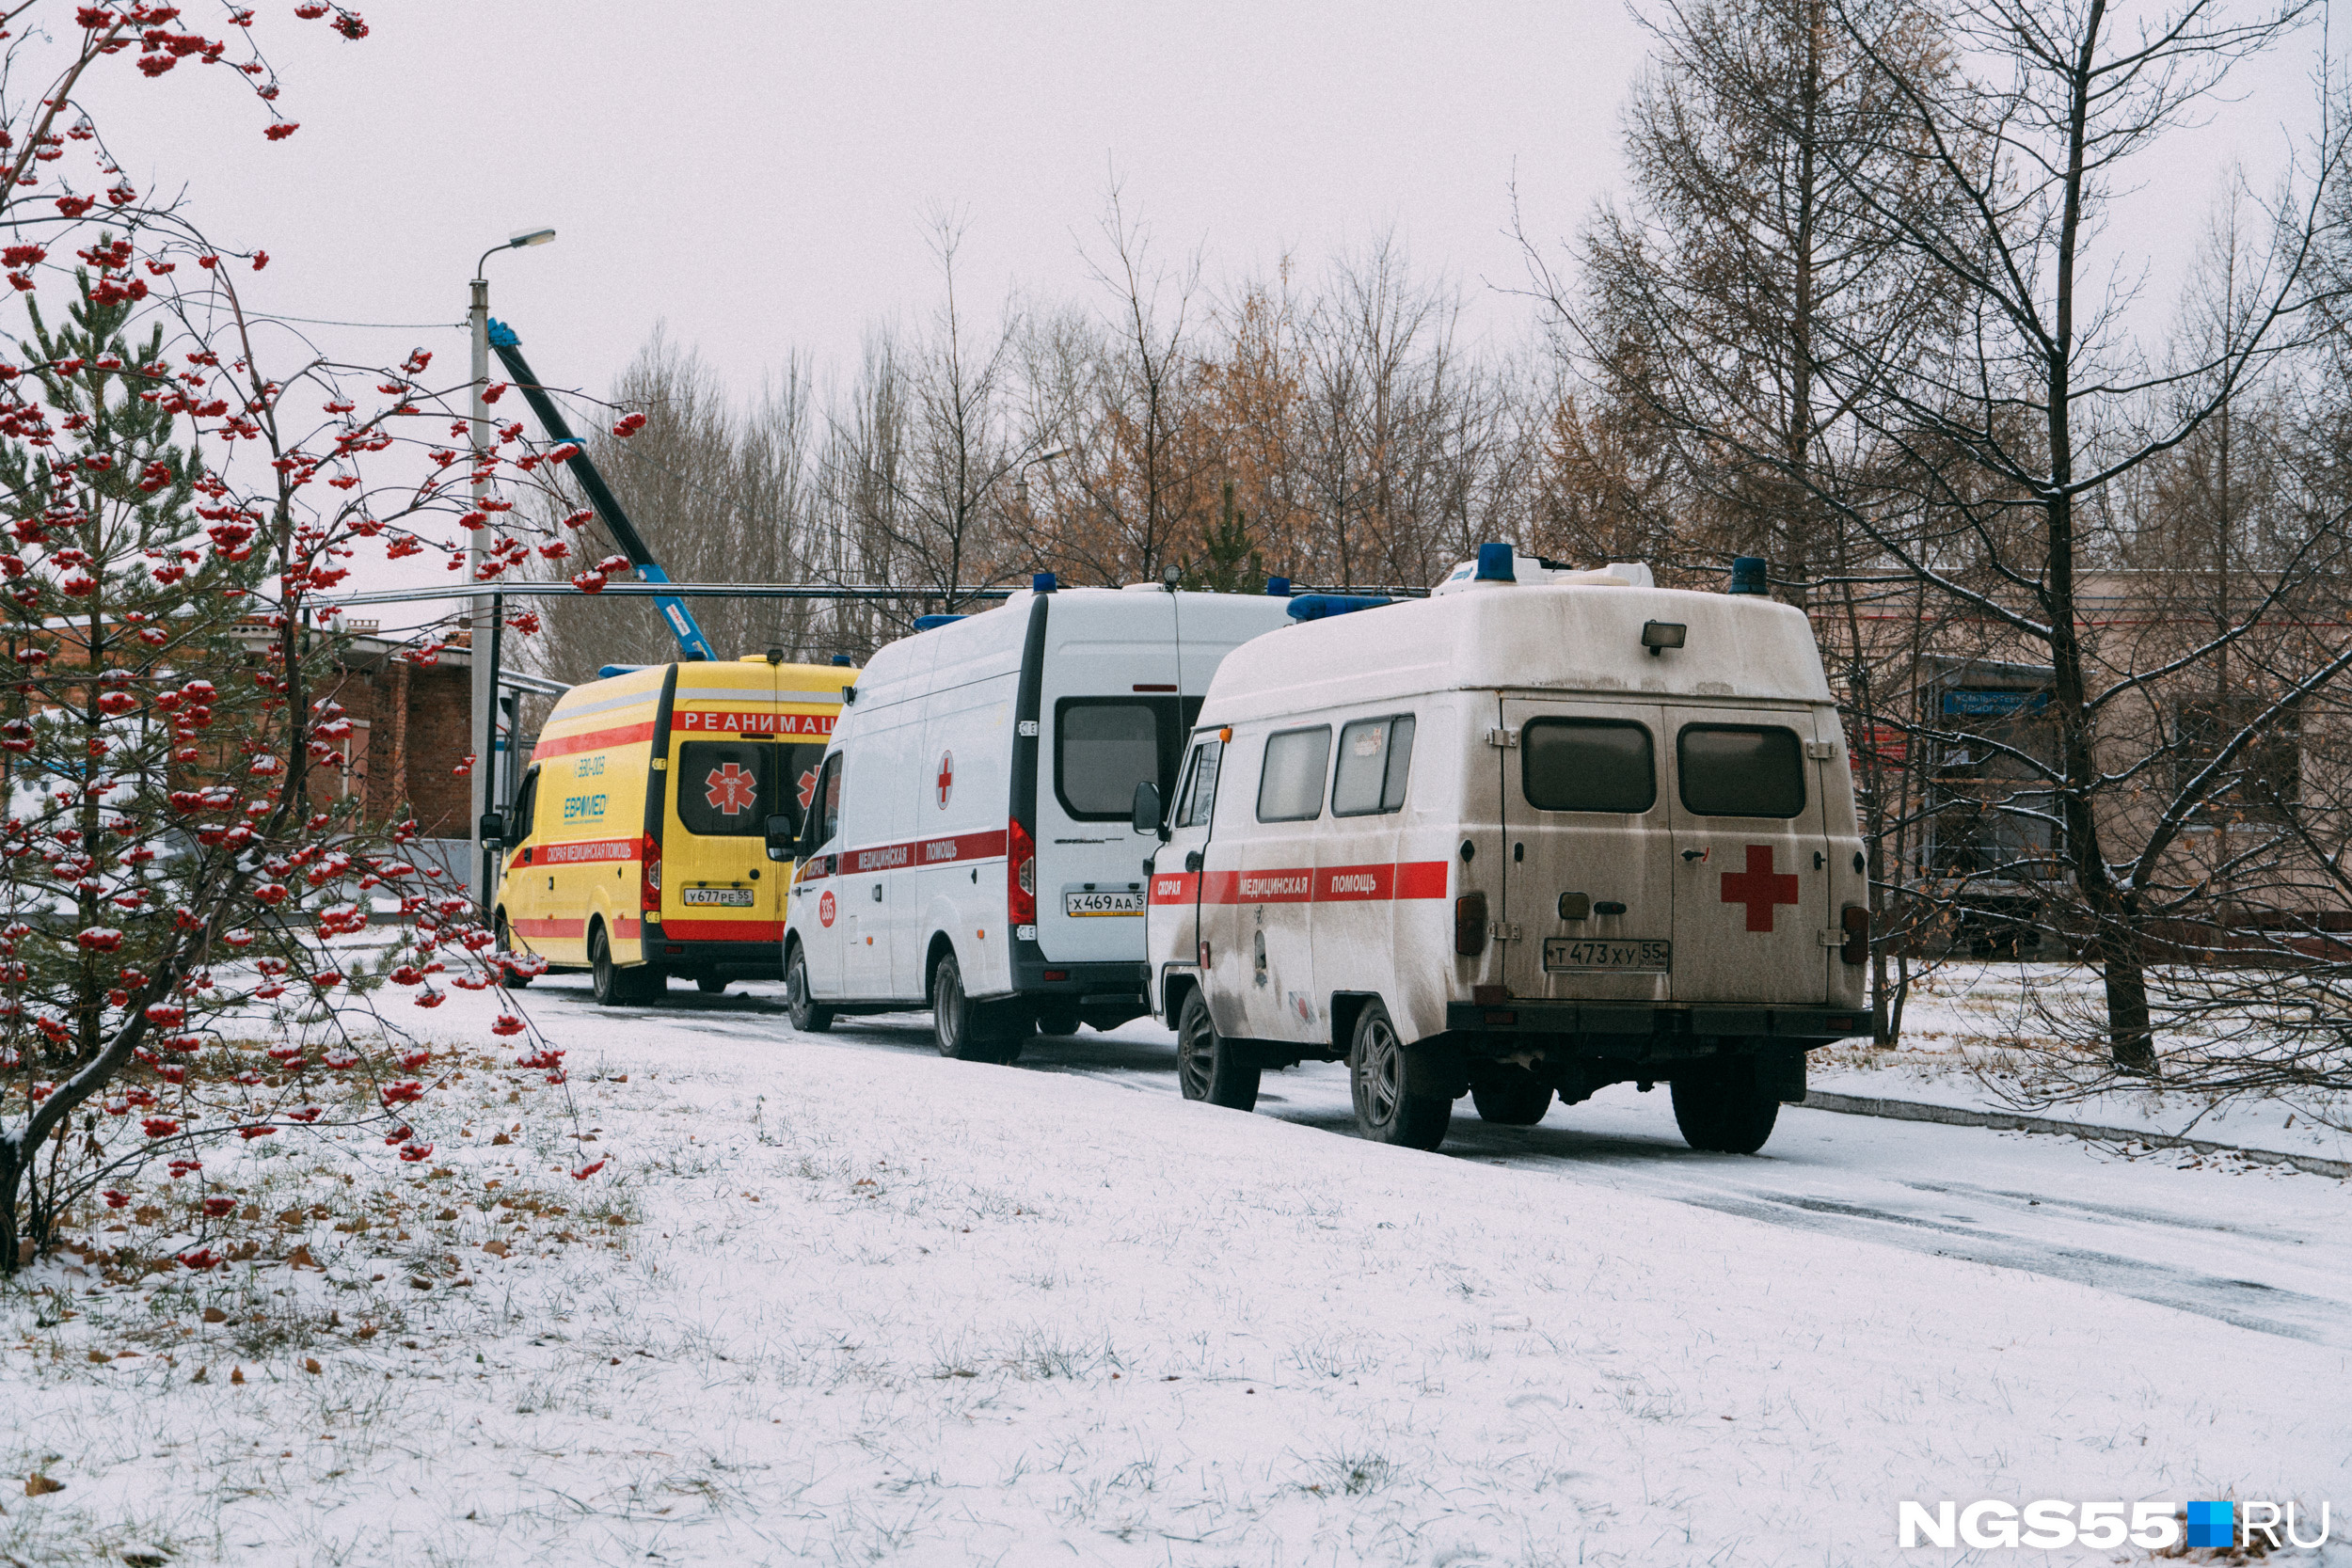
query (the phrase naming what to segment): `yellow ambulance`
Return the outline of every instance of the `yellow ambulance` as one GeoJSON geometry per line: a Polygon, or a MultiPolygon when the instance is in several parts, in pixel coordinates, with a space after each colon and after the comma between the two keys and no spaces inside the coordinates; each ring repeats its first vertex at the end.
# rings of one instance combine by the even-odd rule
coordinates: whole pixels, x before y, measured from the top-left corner
{"type": "Polygon", "coordinates": [[[570,689],[557,703],[538,736],[511,816],[488,836],[503,840],[492,914],[501,951],[543,957],[550,968],[589,970],[599,1004],[646,1003],[660,996],[671,974],[693,978],[705,992],[723,991],[730,979],[781,977],[781,941],[792,868],[789,857],[844,692],[859,673],[852,668],[783,663],[780,653],[731,662],[691,662],[636,668],[570,689]]]}

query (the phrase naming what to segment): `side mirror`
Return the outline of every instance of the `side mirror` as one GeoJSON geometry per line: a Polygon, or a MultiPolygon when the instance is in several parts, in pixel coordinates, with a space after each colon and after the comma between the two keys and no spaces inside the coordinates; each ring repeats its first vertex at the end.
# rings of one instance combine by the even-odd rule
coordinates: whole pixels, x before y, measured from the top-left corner
{"type": "Polygon", "coordinates": [[[764,834],[769,857],[775,862],[791,858],[797,847],[798,834],[791,819],[787,816],[776,815],[766,817],[764,824],[764,834]]]}
{"type": "Polygon", "coordinates": [[[507,840],[507,829],[503,814],[494,811],[484,813],[479,824],[479,835],[485,843],[504,844],[507,840]]]}
{"type": "Polygon", "coordinates": [[[1134,832],[1154,832],[1164,843],[1168,835],[1162,824],[1163,805],[1158,786],[1153,782],[1144,781],[1136,785],[1132,805],[1132,824],[1134,832]]]}

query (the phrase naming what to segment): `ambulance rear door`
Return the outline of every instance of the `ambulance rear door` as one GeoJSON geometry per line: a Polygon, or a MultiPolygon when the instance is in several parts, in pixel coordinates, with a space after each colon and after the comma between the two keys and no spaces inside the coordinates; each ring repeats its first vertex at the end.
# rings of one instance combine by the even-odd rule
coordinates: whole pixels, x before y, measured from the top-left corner
{"type": "Polygon", "coordinates": [[[776,741],[775,668],[763,661],[681,666],[673,708],[669,777],[673,813],[662,845],[665,946],[701,942],[780,942],[786,876],[765,858],[765,817],[784,811],[787,757],[776,741]]]}
{"type": "Polygon", "coordinates": [[[1813,756],[1815,720],[1810,709],[1670,706],[1664,712],[1674,733],[1661,737],[1676,848],[1673,997],[1676,1002],[1819,1005],[1828,1001],[1822,934],[1834,923],[1829,903],[1832,880],[1819,768],[1813,756]]]}
{"type": "Polygon", "coordinates": [[[1661,752],[1668,739],[1662,708],[1646,704],[1506,696],[1500,701],[1498,731],[1488,737],[1502,769],[1503,977],[1512,996],[1654,1003],[1668,1000],[1672,973],[1682,958],[1676,937],[1675,843],[1661,752]]]}

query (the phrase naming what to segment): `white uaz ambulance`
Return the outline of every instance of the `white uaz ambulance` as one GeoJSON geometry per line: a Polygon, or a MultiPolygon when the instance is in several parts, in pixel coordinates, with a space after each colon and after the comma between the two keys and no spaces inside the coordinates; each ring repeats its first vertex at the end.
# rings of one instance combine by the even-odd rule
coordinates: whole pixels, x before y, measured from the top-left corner
{"type": "Polygon", "coordinates": [[[1576,573],[1489,545],[1428,597],[1305,621],[1236,648],[1212,682],[1165,813],[1154,790],[1138,789],[1134,824],[1160,834],[1148,893],[1152,1008],[1177,1027],[1180,1078],[1187,1097],[1250,1109],[1263,1068],[1346,1058],[1365,1135],[1431,1149],[1442,1140],[1455,1098],[1468,1091],[1485,1120],[1522,1126],[1615,1082],[1670,1082],[1677,1122],[1692,1147],[1751,1152],[1768,1138],[1780,1102],[1803,1098],[1806,1051],[1867,1029],[1867,881],[1840,724],[1806,617],[1762,595],[1760,570],[1727,594],[1654,589],[1644,566],[1576,573]]]}
{"type": "Polygon", "coordinates": [[[1168,787],[1212,673],[1232,647],[1287,622],[1287,598],[1174,592],[1153,583],[1120,589],[1059,589],[1042,573],[1030,589],[984,612],[939,623],[881,649],[847,694],[796,849],[803,862],[788,901],[782,961],[795,1027],[822,1031],[836,1015],[931,1006],[941,1053],[967,1059],[1011,1061],[1029,1034],[1110,1026],[1145,1013],[1144,858],[1156,842],[1130,827],[1136,784],[1168,787]]]}

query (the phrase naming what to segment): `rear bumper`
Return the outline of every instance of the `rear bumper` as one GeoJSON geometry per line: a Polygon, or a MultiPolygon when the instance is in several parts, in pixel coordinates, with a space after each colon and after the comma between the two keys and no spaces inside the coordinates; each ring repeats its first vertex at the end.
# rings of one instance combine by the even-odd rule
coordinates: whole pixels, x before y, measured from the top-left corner
{"type": "Polygon", "coordinates": [[[1571,1037],[1585,1053],[1611,1056],[1681,1055],[1725,1039],[1772,1039],[1803,1050],[1871,1033],[1868,1009],[1773,1006],[1656,1006],[1645,1004],[1513,1000],[1499,1006],[1454,1002],[1447,1005],[1447,1031],[1470,1047],[1487,1040],[1501,1053],[1533,1042],[1527,1037],[1571,1037]]]}
{"type": "Polygon", "coordinates": [[[1138,1013],[1145,1011],[1149,965],[1140,961],[1055,962],[1045,959],[1033,942],[1016,942],[1011,964],[1013,990],[1019,994],[1134,1006],[1138,1013]]]}
{"type": "Polygon", "coordinates": [[[694,940],[682,941],[667,940],[658,928],[648,928],[644,942],[644,961],[662,968],[688,973],[713,973],[738,978],[782,978],[783,971],[781,942],[694,940]]]}

